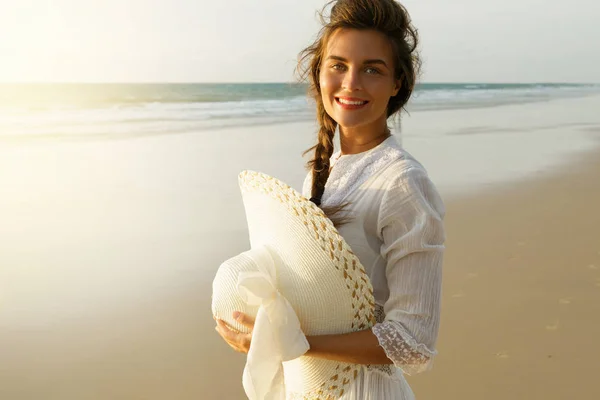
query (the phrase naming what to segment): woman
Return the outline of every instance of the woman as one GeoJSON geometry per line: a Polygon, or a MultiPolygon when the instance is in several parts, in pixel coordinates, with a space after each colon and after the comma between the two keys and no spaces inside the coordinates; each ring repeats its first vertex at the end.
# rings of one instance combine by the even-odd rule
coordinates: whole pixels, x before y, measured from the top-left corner
{"type": "MultiPolygon", "coordinates": [[[[307,337],[311,348],[306,355],[340,361],[361,364],[361,373],[344,399],[413,399],[414,395],[403,375],[421,372],[431,368],[439,326],[442,259],[444,250],[443,203],[422,165],[403,149],[387,127],[387,120],[402,110],[412,94],[419,66],[416,32],[405,9],[393,0],[336,0],[329,17],[315,42],[301,53],[299,68],[308,78],[316,104],[320,128],[313,158],[308,164],[310,171],[304,183],[303,194],[324,210],[365,267],[373,285],[376,306],[377,324],[370,329],[347,334],[307,337]],[[333,155],[333,140],[338,128],[341,150],[333,155]],[[303,61],[309,61],[303,70],[303,61]]],[[[235,350],[248,352],[251,335],[233,332],[220,320],[216,329],[235,350]]],[[[239,314],[239,321],[251,329],[253,321],[247,315],[239,314]]]]}

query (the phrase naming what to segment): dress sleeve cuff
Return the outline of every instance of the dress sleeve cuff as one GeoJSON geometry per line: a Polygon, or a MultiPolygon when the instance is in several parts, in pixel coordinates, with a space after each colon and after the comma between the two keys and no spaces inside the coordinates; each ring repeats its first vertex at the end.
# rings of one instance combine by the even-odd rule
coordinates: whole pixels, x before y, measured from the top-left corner
{"type": "Polygon", "coordinates": [[[430,350],[426,345],[418,343],[399,322],[390,320],[376,324],[372,329],[379,342],[379,344],[384,350],[388,358],[407,375],[412,375],[430,370],[432,367],[434,356],[438,353],[434,350],[430,350]]]}

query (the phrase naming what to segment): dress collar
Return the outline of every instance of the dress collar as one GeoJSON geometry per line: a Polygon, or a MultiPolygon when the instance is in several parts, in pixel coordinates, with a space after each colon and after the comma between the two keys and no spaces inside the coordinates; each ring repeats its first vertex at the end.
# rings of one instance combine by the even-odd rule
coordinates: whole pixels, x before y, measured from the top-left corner
{"type": "Polygon", "coordinates": [[[332,169],[326,184],[322,199],[322,206],[332,206],[341,204],[345,199],[375,173],[380,171],[391,162],[404,157],[398,138],[394,135],[392,135],[376,146],[364,152],[353,154],[348,154],[342,155],[340,150],[334,153],[330,159],[330,163],[332,169]]]}

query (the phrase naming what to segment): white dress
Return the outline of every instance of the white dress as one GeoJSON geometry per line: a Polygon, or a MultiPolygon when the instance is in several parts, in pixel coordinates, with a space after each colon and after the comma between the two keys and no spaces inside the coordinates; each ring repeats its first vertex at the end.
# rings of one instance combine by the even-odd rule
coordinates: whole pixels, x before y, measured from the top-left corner
{"type": "MultiPolygon", "coordinates": [[[[377,324],[372,328],[381,346],[394,365],[363,365],[357,380],[342,398],[349,400],[414,400],[414,395],[403,374],[411,375],[430,369],[436,353],[436,342],[439,328],[443,254],[445,236],[443,223],[444,205],[436,189],[423,166],[401,147],[396,137],[392,136],[374,148],[360,154],[340,155],[339,150],[331,158],[332,169],[323,194],[322,205],[329,206],[349,202],[347,212],[353,221],[340,227],[339,231],[362,263],[372,282],[376,307],[377,324]]],[[[303,196],[310,198],[312,177],[309,171],[303,186],[303,196]]]]}

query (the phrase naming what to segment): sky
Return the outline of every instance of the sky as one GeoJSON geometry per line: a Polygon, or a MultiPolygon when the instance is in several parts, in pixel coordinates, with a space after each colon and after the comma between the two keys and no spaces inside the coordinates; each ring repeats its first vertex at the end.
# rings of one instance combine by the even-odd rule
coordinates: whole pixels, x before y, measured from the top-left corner
{"type": "MultiPolygon", "coordinates": [[[[0,0],[0,82],[293,82],[297,53],[313,41],[320,26],[315,12],[325,4],[325,0],[104,0],[100,2],[88,0],[0,0]]],[[[410,12],[421,38],[421,52],[424,62],[422,82],[600,82],[600,2],[592,0],[406,0],[402,3],[410,12]]]]}

